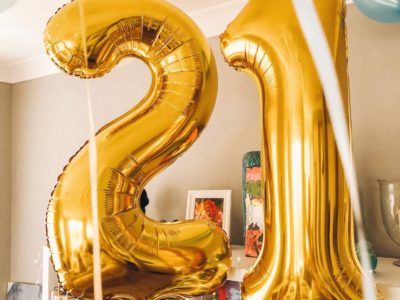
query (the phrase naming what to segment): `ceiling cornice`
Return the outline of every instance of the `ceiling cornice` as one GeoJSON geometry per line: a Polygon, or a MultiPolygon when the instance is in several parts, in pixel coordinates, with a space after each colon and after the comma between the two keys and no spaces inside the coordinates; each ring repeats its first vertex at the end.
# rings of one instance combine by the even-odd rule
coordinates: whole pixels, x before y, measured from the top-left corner
{"type": "MultiPolygon", "coordinates": [[[[227,25],[236,17],[247,1],[248,0],[234,0],[227,2],[192,12],[189,12],[189,14],[202,30],[207,37],[211,37],[219,35],[225,30],[227,25]]],[[[7,65],[0,65],[0,82],[10,83],[12,84],[59,73],[60,71],[50,60],[44,53],[43,55],[38,56],[22,61],[7,65]]],[[[347,5],[354,2],[351,0],[347,0],[347,5]]]]}
{"type": "Polygon", "coordinates": [[[9,83],[10,83],[9,73],[8,66],[2,65],[0,65],[0,82],[9,83]]]}

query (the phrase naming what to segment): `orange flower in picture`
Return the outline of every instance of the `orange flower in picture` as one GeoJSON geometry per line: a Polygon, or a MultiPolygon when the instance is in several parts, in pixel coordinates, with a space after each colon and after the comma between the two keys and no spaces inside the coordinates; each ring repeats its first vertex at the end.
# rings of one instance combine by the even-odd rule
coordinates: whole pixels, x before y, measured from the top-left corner
{"type": "Polygon", "coordinates": [[[207,220],[212,221],[218,224],[222,229],[223,217],[222,219],[223,213],[223,198],[196,198],[195,205],[194,220],[207,220]]]}

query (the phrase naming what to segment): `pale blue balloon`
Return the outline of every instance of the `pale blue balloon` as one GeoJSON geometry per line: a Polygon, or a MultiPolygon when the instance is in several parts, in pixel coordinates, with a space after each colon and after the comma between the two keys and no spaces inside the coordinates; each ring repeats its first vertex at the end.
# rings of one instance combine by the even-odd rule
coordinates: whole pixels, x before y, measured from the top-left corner
{"type": "Polygon", "coordinates": [[[400,22],[400,0],[353,0],[356,6],[367,16],[379,22],[389,23],[394,22],[400,22]]]}

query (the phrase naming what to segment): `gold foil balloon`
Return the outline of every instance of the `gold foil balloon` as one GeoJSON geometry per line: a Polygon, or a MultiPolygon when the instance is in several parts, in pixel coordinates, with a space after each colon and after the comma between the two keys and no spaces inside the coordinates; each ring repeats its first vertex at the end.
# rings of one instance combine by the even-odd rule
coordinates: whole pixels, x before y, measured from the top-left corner
{"type": "MultiPolygon", "coordinates": [[[[246,299],[362,299],[361,270],[355,254],[352,213],[348,192],[321,86],[312,59],[290,0],[250,0],[238,17],[230,24],[221,38],[222,51],[228,63],[235,68],[251,74],[258,83],[261,99],[263,189],[265,194],[265,243],[255,266],[246,274],[243,284],[243,294],[246,299]]],[[[346,8],[344,1],[332,0],[314,0],[335,61],[346,109],[349,109],[347,71],[347,54],[345,18],[346,8]]]]}
{"type": "MultiPolygon", "coordinates": [[[[52,60],[65,72],[85,79],[101,76],[108,72],[125,57],[135,57],[144,61],[152,72],[152,83],[149,92],[139,104],[122,116],[106,125],[97,133],[96,140],[98,151],[98,194],[101,253],[101,266],[104,298],[133,299],[151,299],[198,295],[215,290],[225,281],[231,263],[229,243],[226,235],[215,223],[187,221],[163,224],[147,218],[140,209],[139,198],[144,185],[159,172],[174,162],[176,158],[192,145],[206,125],[213,110],[217,89],[217,73],[213,55],[204,36],[192,21],[183,13],[165,1],[157,0],[83,0],[84,9],[85,39],[81,36],[79,4],[75,1],[63,7],[50,19],[45,32],[45,47],[52,60]],[[83,45],[87,44],[87,60],[83,45]]],[[[80,151],[72,158],[60,176],[52,195],[47,214],[47,235],[53,263],[60,282],[65,289],[76,296],[90,299],[93,295],[92,228],[88,158],[88,146],[84,145],[80,151]]]]}

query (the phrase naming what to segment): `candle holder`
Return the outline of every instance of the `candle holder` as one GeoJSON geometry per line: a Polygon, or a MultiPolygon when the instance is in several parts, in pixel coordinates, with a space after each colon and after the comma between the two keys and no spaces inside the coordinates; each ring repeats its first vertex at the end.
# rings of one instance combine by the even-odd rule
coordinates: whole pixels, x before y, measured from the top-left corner
{"type": "MultiPolygon", "coordinates": [[[[400,178],[395,180],[378,180],[380,190],[380,194],[381,212],[384,225],[386,230],[388,234],[391,238],[396,244],[400,245],[400,178]]],[[[400,260],[393,262],[396,266],[400,267],[400,260]]]]}

